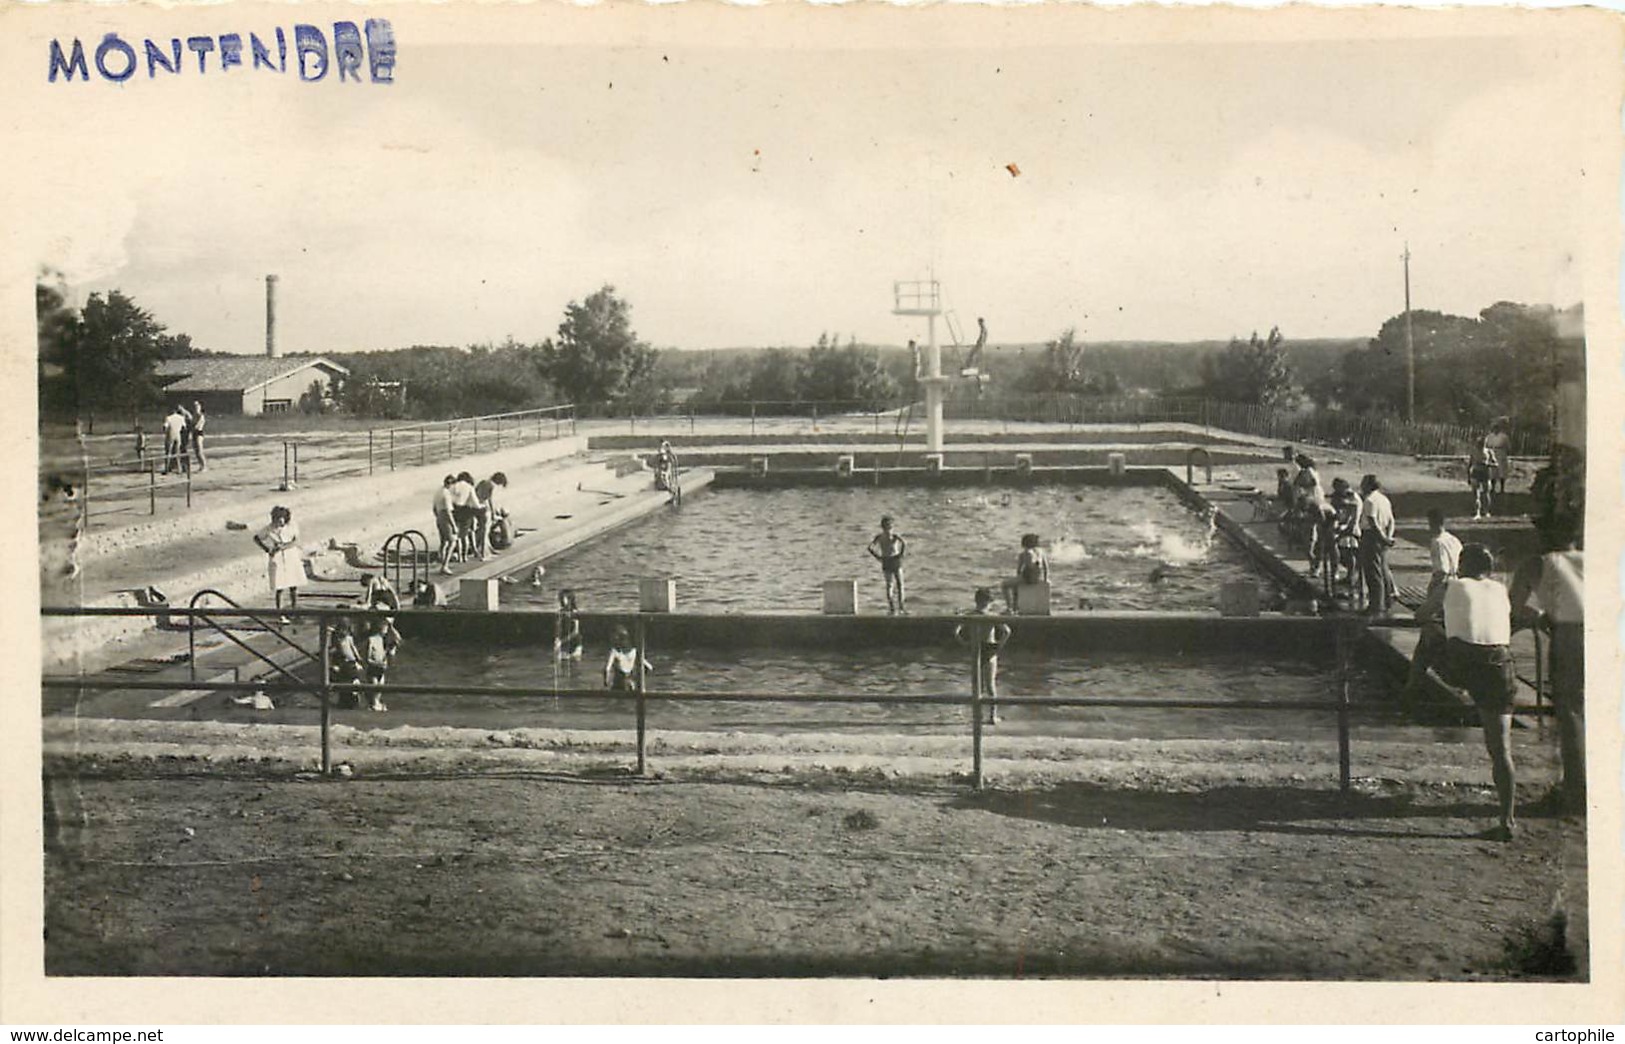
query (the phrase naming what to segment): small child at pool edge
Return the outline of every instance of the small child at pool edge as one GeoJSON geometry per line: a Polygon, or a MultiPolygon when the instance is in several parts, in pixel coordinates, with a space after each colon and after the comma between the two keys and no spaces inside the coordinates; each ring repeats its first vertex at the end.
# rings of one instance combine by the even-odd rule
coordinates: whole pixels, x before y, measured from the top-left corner
{"type": "MultiPolygon", "coordinates": [[[[1011,628],[1000,620],[990,623],[962,624],[955,628],[955,636],[958,640],[977,643],[981,651],[982,696],[988,703],[988,723],[995,725],[998,721],[996,702],[998,654],[1011,635],[1011,628]]],[[[974,606],[969,615],[997,618],[1001,613],[993,608],[994,594],[991,588],[983,586],[976,589],[974,595],[974,606]]]]}
{"type": "Polygon", "coordinates": [[[867,549],[868,553],[881,564],[889,610],[893,614],[906,611],[905,588],[902,567],[907,544],[903,537],[893,530],[894,519],[889,514],[880,519],[881,531],[872,540],[867,549]]]}

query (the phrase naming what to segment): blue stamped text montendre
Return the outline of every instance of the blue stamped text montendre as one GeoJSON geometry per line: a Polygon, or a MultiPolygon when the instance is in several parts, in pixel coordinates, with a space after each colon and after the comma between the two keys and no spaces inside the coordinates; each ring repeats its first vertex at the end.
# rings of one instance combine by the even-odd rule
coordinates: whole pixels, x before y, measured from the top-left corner
{"type": "MultiPolygon", "coordinates": [[[[192,63],[183,56],[183,48],[195,55],[196,73],[227,72],[235,66],[284,74],[289,71],[289,35],[279,26],[266,40],[256,33],[247,34],[247,54],[242,33],[228,33],[141,40],[141,49],[116,33],[106,33],[90,52],[78,37],[65,49],[61,40],[50,40],[48,81],[92,81],[91,68],[105,81],[123,83],[133,79],[144,64],[147,78],[187,73],[192,63]]],[[[326,79],[330,70],[336,70],[338,80],[392,84],[397,50],[391,23],[384,19],[367,19],[362,27],[349,20],[332,23],[331,42],[321,28],[306,23],[292,26],[292,69],[300,81],[315,82],[326,79]]]]}

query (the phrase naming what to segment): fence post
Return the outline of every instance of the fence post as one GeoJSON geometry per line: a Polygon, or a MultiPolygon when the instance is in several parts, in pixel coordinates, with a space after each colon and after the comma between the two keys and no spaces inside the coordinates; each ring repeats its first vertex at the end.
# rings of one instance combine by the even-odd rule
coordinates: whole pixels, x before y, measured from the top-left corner
{"type": "Polygon", "coordinates": [[[479,452],[479,438],[478,417],[472,420],[473,448],[473,453],[477,455],[479,452]]]}
{"type": "Polygon", "coordinates": [[[1338,678],[1338,698],[1337,711],[1340,789],[1345,793],[1351,788],[1350,722],[1349,718],[1350,698],[1350,679],[1349,675],[1350,639],[1348,626],[1341,619],[1336,625],[1336,639],[1338,678]]]}
{"type": "Polygon", "coordinates": [[[420,466],[426,465],[426,428],[420,428],[420,466]]]}
{"type": "Polygon", "coordinates": [[[296,487],[299,480],[299,444],[296,440],[293,444],[293,480],[296,487]]]}
{"type": "Polygon", "coordinates": [[[690,423],[690,434],[693,435],[695,430],[695,412],[691,402],[688,406],[689,419],[690,423]]]}
{"type": "Polygon", "coordinates": [[[290,469],[289,465],[290,455],[288,442],[284,439],[284,467],[283,490],[291,489],[290,482],[290,469]]]}
{"type": "Polygon", "coordinates": [[[495,449],[500,451],[502,444],[502,420],[500,416],[496,419],[495,449]]]}
{"type": "Polygon", "coordinates": [[[369,428],[368,435],[368,472],[369,476],[375,473],[374,454],[374,430],[369,428]]]}
{"type": "Polygon", "coordinates": [[[321,680],[319,694],[321,706],[320,713],[321,773],[324,777],[331,774],[330,728],[331,724],[331,656],[328,619],[324,615],[319,622],[319,644],[321,660],[321,680]]]}
{"type": "Polygon", "coordinates": [[[983,787],[983,742],[982,708],[983,702],[982,683],[984,662],[982,644],[978,636],[973,634],[973,645],[974,649],[971,709],[972,710],[973,756],[972,785],[974,790],[980,791],[983,787]]]}
{"type": "Polygon", "coordinates": [[[389,432],[390,441],[389,450],[389,468],[391,471],[395,470],[395,431],[392,427],[389,432]]]}
{"type": "Polygon", "coordinates": [[[753,438],[756,433],[756,404],[753,399],[750,404],[750,431],[753,438]]]}
{"type": "Polygon", "coordinates": [[[186,467],[184,474],[185,490],[186,505],[189,510],[192,506],[192,474],[190,468],[186,467]]]}
{"type": "Polygon", "coordinates": [[[647,771],[646,731],[645,664],[646,626],[645,615],[640,611],[636,619],[636,635],[637,647],[632,679],[635,693],[636,709],[636,736],[637,774],[642,777],[647,771]]]}
{"type": "Polygon", "coordinates": [[[155,462],[148,462],[147,471],[149,478],[149,514],[156,515],[156,469],[155,462]]]}

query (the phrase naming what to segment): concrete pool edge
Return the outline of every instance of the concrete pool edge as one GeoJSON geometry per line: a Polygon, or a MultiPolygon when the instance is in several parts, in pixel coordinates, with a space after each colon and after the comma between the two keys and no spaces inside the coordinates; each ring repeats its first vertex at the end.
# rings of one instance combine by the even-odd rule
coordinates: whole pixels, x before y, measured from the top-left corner
{"type": "MultiPolygon", "coordinates": [[[[1223,785],[1286,783],[1337,788],[1337,748],[1334,740],[1061,738],[1001,735],[990,726],[983,744],[991,784],[1038,785],[1082,780],[1156,790],[1198,789],[1223,785]]],[[[653,730],[648,747],[653,779],[693,782],[782,776],[799,784],[815,774],[840,783],[909,781],[964,783],[971,764],[971,734],[966,724],[927,734],[653,730]]],[[[316,726],[81,719],[46,723],[42,743],[43,772],[48,776],[239,775],[276,778],[313,775],[320,767],[316,726]]],[[[334,765],[349,765],[354,779],[447,772],[608,774],[634,783],[635,733],[631,728],[598,730],[529,728],[493,729],[448,726],[359,729],[337,724],[331,733],[334,765]]],[[[1354,779],[1359,783],[1388,782],[1484,790],[1482,752],[1472,743],[1360,741],[1356,732],[1354,779]]],[[[1555,762],[1549,757],[1525,762],[1527,782],[1555,775],[1555,762]]]]}

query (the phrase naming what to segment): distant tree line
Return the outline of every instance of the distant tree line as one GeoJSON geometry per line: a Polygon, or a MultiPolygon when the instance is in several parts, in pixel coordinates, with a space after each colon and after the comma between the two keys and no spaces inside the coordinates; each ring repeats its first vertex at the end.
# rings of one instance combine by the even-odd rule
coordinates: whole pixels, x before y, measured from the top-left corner
{"type": "MultiPolygon", "coordinates": [[[[351,371],[330,402],[317,394],[300,400],[303,410],[335,409],[360,417],[425,419],[516,411],[570,401],[587,413],[653,412],[678,402],[698,410],[742,412],[753,402],[802,413],[816,403],[875,410],[918,397],[916,361],[905,347],[866,345],[823,332],[811,346],[658,352],[634,333],[630,304],[606,284],[579,301],[569,301],[554,336],[532,344],[509,339],[500,345],[420,346],[398,350],[326,354],[351,371]]],[[[1402,417],[1406,398],[1405,316],[1395,315],[1368,340],[1287,340],[1279,328],[1224,342],[1082,342],[1072,328],[1043,344],[990,346],[979,364],[999,395],[1196,396],[1294,411],[1337,410],[1361,416],[1402,417]]],[[[1564,309],[1499,301],[1472,317],[1413,310],[1417,417],[1481,428],[1500,415],[1528,433],[1548,430],[1559,370],[1584,373],[1583,315],[1579,305],[1564,309]]],[[[155,367],[163,360],[203,354],[185,333],[173,333],[121,290],[93,293],[79,310],[68,305],[60,277],[46,271],[36,285],[41,415],[62,418],[150,408],[162,398],[155,367]]],[[[958,372],[957,346],[944,347],[944,373],[958,372]]]]}

